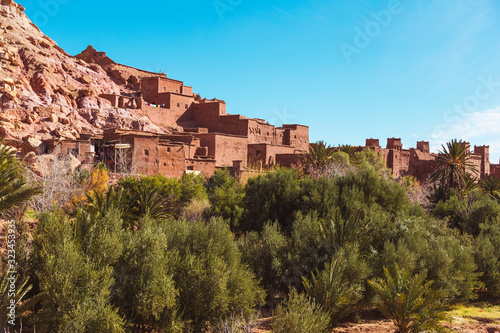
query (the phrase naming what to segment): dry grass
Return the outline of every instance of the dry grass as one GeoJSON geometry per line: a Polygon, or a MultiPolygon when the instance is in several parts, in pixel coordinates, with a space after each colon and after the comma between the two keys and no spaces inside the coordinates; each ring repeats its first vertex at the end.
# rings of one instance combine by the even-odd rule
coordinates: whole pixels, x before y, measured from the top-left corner
{"type": "Polygon", "coordinates": [[[490,305],[492,304],[481,302],[483,303],[473,303],[466,305],[458,305],[453,307],[448,313],[452,320],[458,323],[474,323],[476,322],[500,325],[500,305],[490,305]]]}

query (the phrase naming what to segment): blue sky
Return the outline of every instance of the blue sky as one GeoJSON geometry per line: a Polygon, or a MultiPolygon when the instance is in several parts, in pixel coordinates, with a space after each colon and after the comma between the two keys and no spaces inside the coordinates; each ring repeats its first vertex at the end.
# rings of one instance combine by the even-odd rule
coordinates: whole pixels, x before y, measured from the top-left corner
{"type": "Polygon", "coordinates": [[[333,145],[342,144],[363,145],[366,138],[378,138],[384,147],[388,137],[401,137],[405,148],[415,147],[418,140],[429,140],[434,151],[451,138],[461,138],[470,141],[472,145],[490,145],[492,162],[499,163],[500,150],[500,2],[493,0],[391,0],[387,1],[369,0],[334,1],[322,0],[258,0],[122,1],[33,0],[23,4],[29,17],[48,35],[70,54],[75,55],[91,44],[99,51],[104,51],[115,61],[147,70],[164,71],[169,77],[182,80],[204,97],[225,99],[229,113],[265,119],[276,125],[284,123],[297,123],[309,125],[311,141],[324,140],[333,145]]]}

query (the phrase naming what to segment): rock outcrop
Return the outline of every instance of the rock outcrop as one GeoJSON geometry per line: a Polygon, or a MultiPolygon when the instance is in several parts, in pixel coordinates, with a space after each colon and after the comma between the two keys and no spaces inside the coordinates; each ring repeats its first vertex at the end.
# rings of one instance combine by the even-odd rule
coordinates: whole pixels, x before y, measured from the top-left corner
{"type": "Polygon", "coordinates": [[[138,129],[157,132],[167,132],[154,124],[138,110],[113,109],[108,101],[99,97],[102,94],[120,94],[126,96],[137,96],[141,71],[133,69],[128,70],[134,75],[128,75],[123,69],[129,67],[116,64],[111,60],[105,62],[85,61],[84,57],[71,57],[52,40],[41,32],[37,26],[30,21],[21,5],[9,0],[1,0],[0,9],[0,113],[0,136],[11,140],[23,142],[34,148],[38,141],[53,138],[76,138],[82,132],[97,134],[101,133],[103,127],[121,127],[125,129],[138,129]]]}

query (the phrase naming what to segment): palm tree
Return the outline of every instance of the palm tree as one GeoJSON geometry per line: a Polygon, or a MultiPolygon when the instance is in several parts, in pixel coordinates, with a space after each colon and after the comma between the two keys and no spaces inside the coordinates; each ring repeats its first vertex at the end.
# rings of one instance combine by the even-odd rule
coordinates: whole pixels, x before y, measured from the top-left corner
{"type": "Polygon", "coordinates": [[[29,278],[20,284],[18,280],[19,275],[8,269],[0,280],[0,327],[7,327],[7,323],[10,317],[7,316],[9,312],[9,307],[12,301],[14,304],[17,318],[21,317],[23,313],[30,309],[44,298],[44,294],[42,293],[38,294],[24,301],[25,296],[32,288],[32,284],[28,284],[29,278]],[[13,280],[16,287],[15,295],[10,295],[11,292],[9,288],[13,280]]]}
{"type": "Polygon", "coordinates": [[[484,193],[486,193],[491,197],[498,200],[500,199],[500,178],[495,177],[491,175],[481,180],[479,184],[484,193]]]}
{"type": "Polygon", "coordinates": [[[431,177],[431,180],[439,182],[444,188],[449,189],[449,188],[462,189],[466,186],[468,175],[477,175],[478,172],[473,163],[471,163],[471,156],[468,150],[465,142],[454,139],[442,146],[442,151],[439,151],[439,155],[434,162],[438,168],[431,177]]]}
{"type": "Polygon", "coordinates": [[[348,156],[349,154],[349,158],[351,158],[353,157],[355,152],[356,152],[357,147],[349,145],[339,145],[339,146],[337,149],[338,151],[346,153],[348,156]]]}
{"type": "Polygon", "coordinates": [[[391,274],[387,268],[384,268],[385,275],[385,279],[368,280],[368,283],[375,292],[378,309],[387,317],[393,321],[397,329],[396,333],[414,333],[425,331],[439,332],[444,330],[438,323],[447,318],[441,310],[440,297],[440,292],[432,289],[433,281],[426,281],[426,273],[411,276],[408,271],[399,268],[397,264],[395,266],[395,275],[391,274]]]}
{"type": "Polygon", "coordinates": [[[170,217],[172,209],[173,209],[172,204],[168,197],[163,196],[159,187],[147,182],[143,183],[134,184],[131,189],[131,198],[130,202],[132,207],[132,214],[138,218],[147,216],[154,219],[158,219],[170,217]]]}
{"type": "Polygon", "coordinates": [[[3,145],[3,140],[0,140],[0,212],[2,212],[13,207],[14,207],[27,200],[31,197],[41,192],[39,188],[29,186],[24,177],[22,172],[23,170],[15,156],[15,150],[10,147],[3,145]]]}
{"type": "Polygon", "coordinates": [[[314,144],[310,145],[308,153],[305,153],[303,156],[305,164],[309,167],[314,169],[318,169],[326,166],[330,160],[334,152],[332,148],[323,141],[318,141],[314,144]]]}

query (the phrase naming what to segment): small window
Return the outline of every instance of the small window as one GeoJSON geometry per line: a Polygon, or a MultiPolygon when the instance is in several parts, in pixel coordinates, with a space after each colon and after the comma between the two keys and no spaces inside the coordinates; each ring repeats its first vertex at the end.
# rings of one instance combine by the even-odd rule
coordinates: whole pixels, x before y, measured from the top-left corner
{"type": "Polygon", "coordinates": [[[167,152],[170,152],[171,150],[169,146],[167,149],[167,152]]]}
{"type": "Polygon", "coordinates": [[[188,104],[185,104],[185,109],[188,109],[188,104]]]}
{"type": "Polygon", "coordinates": [[[194,166],[187,166],[187,170],[192,171],[194,171],[194,166]]]}
{"type": "Polygon", "coordinates": [[[163,91],[166,92],[166,87],[163,87],[163,91]]]}
{"type": "Polygon", "coordinates": [[[178,93],[178,92],[177,88],[175,92],[178,93]]]}
{"type": "Polygon", "coordinates": [[[177,107],[180,107],[180,103],[177,103],[177,107]]]}
{"type": "Polygon", "coordinates": [[[163,166],[166,167],[167,163],[164,163],[163,166]]]}
{"type": "Polygon", "coordinates": [[[144,155],[147,156],[149,156],[149,150],[145,149],[144,151],[144,155]]]}

